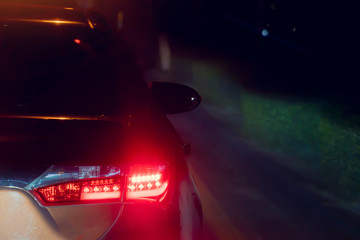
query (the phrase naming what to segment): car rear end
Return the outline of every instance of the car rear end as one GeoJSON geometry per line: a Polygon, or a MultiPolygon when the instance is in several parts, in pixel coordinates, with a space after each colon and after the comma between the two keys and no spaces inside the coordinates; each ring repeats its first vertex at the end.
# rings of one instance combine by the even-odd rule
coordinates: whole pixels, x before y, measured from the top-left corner
{"type": "Polygon", "coordinates": [[[120,38],[116,38],[105,28],[98,29],[84,13],[71,8],[66,8],[8,4],[0,6],[0,85],[0,205],[0,239],[198,239],[201,229],[201,208],[196,190],[187,168],[181,142],[168,120],[157,109],[128,49],[120,38]]]}
{"type": "Polygon", "coordinates": [[[136,125],[136,119],[128,125],[128,118],[120,121],[84,119],[80,118],[47,117],[1,116],[1,139],[0,148],[1,160],[0,195],[2,224],[0,230],[1,239],[116,239],[120,238],[125,239],[193,239],[181,235],[192,234],[200,229],[193,229],[194,224],[200,228],[200,217],[195,205],[196,191],[189,177],[180,148],[176,149],[158,138],[165,136],[163,132],[157,131],[159,137],[150,137],[155,129],[149,130],[153,124],[143,128],[136,125]],[[139,137],[138,132],[144,132],[139,137]]]}

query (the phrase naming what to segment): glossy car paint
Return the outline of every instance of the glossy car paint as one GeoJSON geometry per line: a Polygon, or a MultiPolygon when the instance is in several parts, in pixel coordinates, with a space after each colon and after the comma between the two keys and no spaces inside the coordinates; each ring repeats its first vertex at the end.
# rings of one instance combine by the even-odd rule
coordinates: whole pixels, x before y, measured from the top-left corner
{"type": "MultiPolygon", "coordinates": [[[[119,72],[116,84],[110,81],[114,76],[107,71],[107,67],[114,69],[114,62],[109,61],[102,65],[89,61],[89,67],[98,68],[105,67],[102,84],[109,82],[109,88],[122,86],[115,98],[117,106],[104,114],[95,106],[97,102],[108,101],[106,93],[84,92],[82,86],[92,83],[84,78],[79,86],[74,86],[78,91],[78,96],[72,92],[55,99],[50,95],[47,101],[37,102],[36,95],[28,100],[38,107],[30,108],[25,104],[10,108],[2,106],[0,116],[0,219],[0,239],[199,239],[201,231],[201,208],[197,192],[186,165],[182,142],[165,116],[161,114],[129,52],[125,43],[105,26],[96,24],[87,13],[67,8],[32,5],[4,4],[0,6],[0,34],[6,35],[7,28],[14,26],[19,42],[25,41],[27,35],[45,34],[40,29],[61,29],[59,38],[80,39],[101,48],[110,42],[116,46],[106,54],[118,57],[116,68],[119,72]],[[116,203],[100,202],[93,204],[86,204],[45,206],[34,195],[29,188],[33,182],[52,166],[85,166],[118,165],[126,172],[126,167],[135,164],[157,164],[168,163],[171,176],[168,194],[161,204],[138,201],[127,201],[123,198],[116,203]],[[84,105],[75,105],[83,101],[84,105]],[[88,104],[95,107],[88,109],[88,104]],[[95,38],[97,43],[91,43],[95,38]]],[[[85,44],[82,51],[89,52],[93,51],[85,44]]],[[[11,102],[12,98],[3,93],[5,100],[11,102]]],[[[96,91],[98,86],[92,86],[96,91]]],[[[58,88],[53,91],[58,94],[58,88]]]]}

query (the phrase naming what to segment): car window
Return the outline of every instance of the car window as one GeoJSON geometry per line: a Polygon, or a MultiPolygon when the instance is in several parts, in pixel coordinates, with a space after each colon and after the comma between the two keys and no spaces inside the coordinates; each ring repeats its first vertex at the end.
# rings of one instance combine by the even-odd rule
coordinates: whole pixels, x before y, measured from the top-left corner
{"type": "MultiPolygon", "coordinates": [[[[137,96],[142,91],[134,86],[141,84],[137,83],[139,76],[130,55],[126,52],[126,46],[115,46],[108,35],[102,33],[98,36],[95,31],[90,31],[81,26],[59,26],[55,24],[38,25],[33,23],[21,24],[13,23],[2,27],[0,38],[0,111],[4,113],[57,114],[110,114],[120,109],[127,102],[135,102],[129,99],[137,96]],[[22,34],[26,26],[28,34],[22,34]]],[[[140,97],[135,101],[141,101],[140,97]]]]}

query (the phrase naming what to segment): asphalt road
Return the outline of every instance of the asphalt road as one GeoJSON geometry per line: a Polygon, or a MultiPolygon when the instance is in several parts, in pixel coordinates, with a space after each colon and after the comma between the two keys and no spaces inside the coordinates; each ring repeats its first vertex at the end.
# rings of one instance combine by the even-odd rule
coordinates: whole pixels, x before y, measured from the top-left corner
{"type": "Polygon", "coordinates": [[[193,152],[189,160],[189,165],[197,183],[202,200],[205,219],[204,239],[214,239],[275,240],[283,240],[288,239],[305,240],[312,239],[316,240],[325,239],[343,240],[360,239],[360,231],[357,218],[350,213],[335,208],[328,204],[327,200],[310,190],[312,184],[291,170],[279,164],[276,160],[252,146],[235,134],[222,122],[222,118],[229,117],[225,111],[206,104],[191,112],[175,115],[169,117],[178,130],[183,139],[192,143],[193,152]],[[215,112],[219,115],[214,119],[209,112],[215,112]]]}

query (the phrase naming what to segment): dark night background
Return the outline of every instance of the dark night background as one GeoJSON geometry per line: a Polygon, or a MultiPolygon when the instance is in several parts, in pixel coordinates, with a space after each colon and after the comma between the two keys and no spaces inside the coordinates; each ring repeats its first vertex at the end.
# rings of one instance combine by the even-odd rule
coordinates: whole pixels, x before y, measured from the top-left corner
{"type": "Polygon", "coordinates": [[[355,77],[357,43],[356,16],[354,6],[345,2],[293,1],[231,1],[172,1],[165,4],[163,14],[159,13],[158,25],[165,31],[189,43],[205,46],[212,50],[220,51],[234,58],[240,58],[247,56],[264,65],[271,63],[268,70],[278,74],[270,81],[280,82],[286,85],[290,82],[298,87],[309,90],[313,88],[321,92],[328,90],[353,90],[355,77]],[[261,35],[262,29],[267,29],[269,34],[266,38],[261,35]]]}

